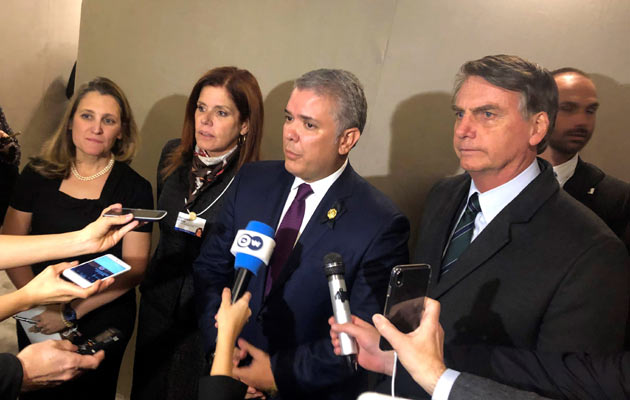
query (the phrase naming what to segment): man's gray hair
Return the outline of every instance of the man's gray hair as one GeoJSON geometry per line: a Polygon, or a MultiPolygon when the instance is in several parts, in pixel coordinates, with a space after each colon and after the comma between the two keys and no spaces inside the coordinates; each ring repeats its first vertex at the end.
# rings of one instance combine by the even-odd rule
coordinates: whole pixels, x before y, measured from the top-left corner
{"type": "Polygon", "coordinates": [[[337,136],[340,136],[345,130],[356,127],[362,133],[365,126],[367,115],[367,103],[362,85],[356,76],[348,71],[337,69],[319,69],[305,73],[294,82],[294,88],[301,90],[311,90],[320,96],[330,96],[336,103],[334,116],[337,123],[337,136]]]}

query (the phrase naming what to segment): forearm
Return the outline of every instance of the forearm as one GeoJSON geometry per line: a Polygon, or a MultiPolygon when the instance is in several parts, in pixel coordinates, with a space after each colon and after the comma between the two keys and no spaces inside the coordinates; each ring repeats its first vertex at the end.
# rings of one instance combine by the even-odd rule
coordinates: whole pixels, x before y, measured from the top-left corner
{"type": "Polygon", "coordinates": [[[66,258],[85,253],[90,251],[89,244],[86,240],[81,238],[81,233],[80,231],[61,234],[30,236],[4,235],[0,236],[0,269],[12,268],[43,261],[49,260],[66,258]]]}
{"type": "Polygon", "coordinates": [[[26,310],[32,307],[33,305],[30,301],[24,294],[24,293],[19,290],[0,296],[0,320],[4,320],[10,316],[22,311],[26,310]]]}
{"type": "Polygon", "coordinates": [[[214,358],[211,369],[210,375],[219,375],[232,376],[233,358],[235,345],[236,335],[224,334],[219,333],[216,344],[214,358]]]}

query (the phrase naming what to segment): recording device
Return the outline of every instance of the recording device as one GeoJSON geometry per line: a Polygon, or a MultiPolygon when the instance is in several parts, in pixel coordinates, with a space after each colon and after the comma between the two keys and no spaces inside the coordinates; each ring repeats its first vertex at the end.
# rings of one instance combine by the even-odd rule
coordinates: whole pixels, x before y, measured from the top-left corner
{"type": "MultiPolygon", "coordinates": [[[[332,251],[323,258],[324,268],[324,272],[328,280],[329,291],[335,319],[336,322],[340,324],[351,322],[351,317],[349,301],[349,296],[344,279],[345,267],[341,255],[332,251]]],[[[357,346],[353,337],[343,332],[339,334],[341,353],[344,357],[349,368],[356,370],[357,368],[356,356],[357,352],[357,346]]]]}
{"type": "MultiPolygon", "coordinates": [[[[383,314],[397,329],[403,333],[409,333],[415,330],[419,326],[424,306],[424,301],[427,294],[431,271],[430,266],[423,264],[412,264],[410,265],[399,265],[394,267],[391,272],[389,285],[383,314]]],[[[379,346],[382,351],[392,350],[391,344],[381,336],[379,346]]]]}
{"type": "Polygon", "coordinates": [[[119,209],[112,209],[102,215],[109,217],[131,214],[133,214],[134,221],[135,220],[150,222],[158,221],[165,217],[168,211],[160,210],[153,210],[133,208],[121,208],[119,209]]]}
{"type": "Polygon", "coordinates": [[[122,339],[123,335],[118,329],[114,328],[109,328],[93,338],[89,339],[84,343],[78,346],[77,353],[85,355],[92,355],[96,353],[100,350],[105,350],[112,344],[122,339]]]}
{"type": "Polygon", "coordinates": [[[252,275],[256,275],[263,264],[267,266],[275,247],[274,234],[274,230],[268,225],[258,221],[250,221],[245,228],[238,231],[230,250],[235,257],[235,268],[237,272],[232,291],[232,303],[238,300],[246,291],[252,275]]]}
{"type": "Polygon", "coordinates": [[[66,279],[78,285],[83,288],[89,287],[98,280],[116,276],[128,271],[132,268],[126,263],[110,253],[97,258],[83,263],[69,269],[64,270],[62,274],[66,279]]]}

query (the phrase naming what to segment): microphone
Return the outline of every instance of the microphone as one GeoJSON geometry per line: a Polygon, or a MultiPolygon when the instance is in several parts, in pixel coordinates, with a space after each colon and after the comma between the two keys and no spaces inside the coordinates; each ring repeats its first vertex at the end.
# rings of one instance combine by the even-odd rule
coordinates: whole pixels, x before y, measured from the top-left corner
{"type": "MultiPolygon", "coordinates": [[[[324,268],[324,272],[327,277],[331,301],[336,322],[341,324],[351,322],[351,317],[349,301],[349,296],[347,291],[344,277],[345,267],[341,255],[332,251],[323,258],[324,268]]],[[[353,337],[343,332],[339,334],[341,353],[345,358],[347,366],[352,370],[357,370],[356,356],[357,352],[357,346],[353,337]]]]}
{"type": "Polygon", "coordinates": [[[275,242],[273,238],[274,232],[273,228],[266,224],[258,221],[250,221],[245,228],[238,231],[231,248],[230,251],[235,257],[235,262],[234,266],[237,271],[236,277],[232,291],[232,304],[236,301],[245,293],[252,275],[256,275],[263,264],[268,265],[275,246],[275,242]]]}

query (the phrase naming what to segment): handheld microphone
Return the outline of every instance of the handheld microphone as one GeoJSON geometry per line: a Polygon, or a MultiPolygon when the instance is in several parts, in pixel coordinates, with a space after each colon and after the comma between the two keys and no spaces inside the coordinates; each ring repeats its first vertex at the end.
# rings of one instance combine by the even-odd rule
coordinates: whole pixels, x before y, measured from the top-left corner
{"type": "Polygon", "coordinates": [[[230,250],[235,257],[235,262],[234,266],[237,271],[236,277],[232,291],[232,304],[236,301],[245,293],[252,275],[256,275],[262,265],[268,265],[270,259],[275,245],[273,228],[266,224],[258,221],[250,221],[245,228],[238,231],[230,250]]]}
{"type": "MultiPolygon", "coordinates": [[[[333,252],[326,255],[323,260],[324,264],[324,272],[327,277],[333,311],[336,322],[341,324],[351,322],[351,317],[349,301],[349,296],[347,291],[344,277],[345,267],[341,255],[333,252]]],[[[344,357],[349,368],[356,371],[357,367],[356,357],[357,351],[357,346],[353,337],[343,332],[339,334],[341,353],[344,357]]]]}

